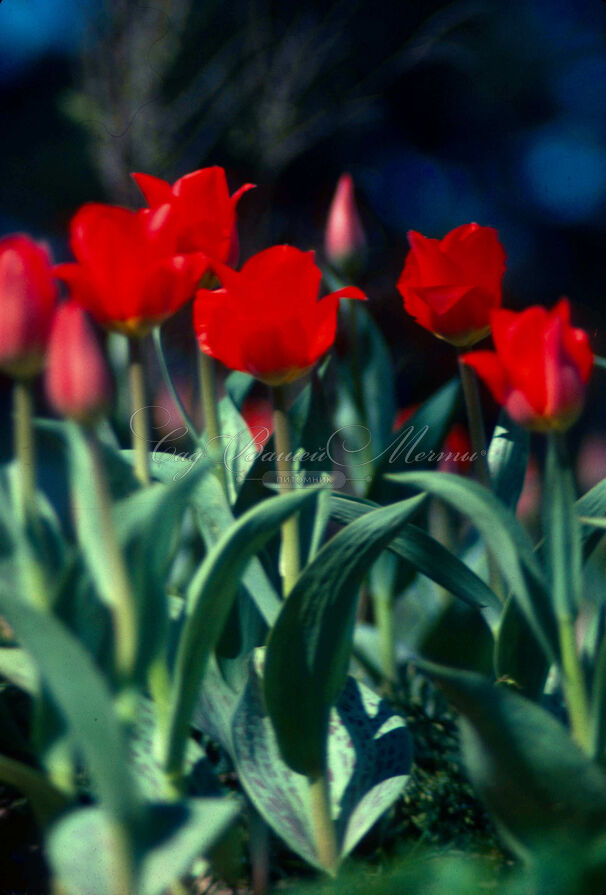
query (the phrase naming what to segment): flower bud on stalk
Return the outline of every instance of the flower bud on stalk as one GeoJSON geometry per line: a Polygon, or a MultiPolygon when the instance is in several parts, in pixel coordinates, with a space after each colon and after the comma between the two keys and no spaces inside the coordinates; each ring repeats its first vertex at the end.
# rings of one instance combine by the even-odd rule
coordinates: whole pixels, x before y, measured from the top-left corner
{"type": "Polygon", "coordinates": [[[325,250],[328,260],[337,270],[349,273],[360,267],[366,247],[366,239],[359,216],[354,195],[353,180],[350,174],[346,173],[340,177],[330,208],[325,233],[325,250]]]}
{"type": "Polygon", "coordinates": [[[57,291],[52,272],[51,260],[47,247],[24,235],[13,235],[0,240],[0,370],[15,378],[26,379],[38,374],[44,366],[46,348],[52,319],[57,299],[57,291]]]}
{"type": "Polygon", "coordinates": [[[57,310],[50,337],[45,382],[48,401],[58,414],[84,424],[92,423],[108,409],[112,392],[109,370],[95,334],[85,312],[74,301],[68,301],[57,310]]]}

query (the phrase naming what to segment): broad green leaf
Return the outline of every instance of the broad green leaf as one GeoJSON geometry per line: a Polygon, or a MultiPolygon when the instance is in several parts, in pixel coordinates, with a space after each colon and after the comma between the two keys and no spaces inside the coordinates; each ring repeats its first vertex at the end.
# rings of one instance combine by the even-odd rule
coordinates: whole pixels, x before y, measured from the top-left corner
{"type": "Polygon", "coordinates": [[[69,724],[76,745],[81,751],[100,798],[112,815],[121,818],[131,817],[138,804],[128,766],[128,756],[125,738],[117,718],[110,693],[105,682],[80,644],[64,626],[49,614],[40,611],[0,591],[0,613],[6,617],[21,644],[30,654],[37,666],[42,680],[69,724]]]}
{"type": "Polygon", "coordinates": [[[237,591],[240,576],[246,564],[277,531],[282,523],[309,502],[316,500],[318,492],[314,490],[304,490],[275,497],[250,510],[228,529],[206,556],[191,583],[187,596],[187,615],[181,634],[176,659],[167,752],[167,767],[170,774],[180,774],[188,731],[209,655],[220,635],[237,591]]]}
{"type": "MultiPolygon", "coordinates": [[[[188,873],[197,857],[207,852],[235,820],[240,810],[237,800],[229,798],[218,799],[192,799],[176,804],[153,804],[145,807],[141,818],[138,867],[136,873],[136,891],[131,895],[161,895],[188,873]]],[[[111,820],[99,807],[85,807],[73,811],[54,825],[48,839],[48,852],[54,871],[68,895],[119,895],[116,885],[120,872],[112,836],[111,820]]]]}
{"type": "MultiPolygon", "coordinates": [[[[411,564],[415,570],[422,573],[457,597],[468,603],[477,607],[489,606],[494,608],[500,605],[494,593],[480,577],[437,541],[421,529],[411,523],[407,523],[403,530],[391,543],[388,549],[411,564]]],[[[333,494],[331,498],[331,517],[342,523],[349,523],[379,506],[368,501],[361,501],[333,494]]]]}
{"type": "MultiPolygon", "coordinates": [[[[342,694],[331,712],[328,754],[331,800],[340,854],[347,854],[398,796],[407,780],[411,762],[410,739],[403,719],[364,685],[348,677],[342,694]]],[[[251,671],[246,689],[231,711],[231,730],[224,743],[233,759],[238,777],[252,802],[267,822],[288,845],[312,865],[321,866],[316,852],[312,823],[309,813],[307,779],[289,769],[282,760],[272,725],[265,711],[262,682],[263,650],[257,650],[251,661],[251,671]]],[[[215,690],[208,690],[208,701],[215,699],[215,690]]],[[[215,716],[223,710],[214,709],[215,716]]]]}
{"type": "Polygon", "coordinates": [[[36,695],[39,691],[39,681],[36,667],[30,656],[25,650],[19,648],[4,647],[0,649],[0,675],[8,680],[13,684],[31,695],[36,695]]]}
{"type": "Polygon", "coordinates": [[[383,549],[387,547],[408,519],[421,505],[423,498],[414,498],[372,512],[353,522],[340,532],[319,551],[314,561],[304,569],[283,607],[270,635],[265,668],[265,694],[268,708],[284,760],[294,771],[315,777],[324,772],[329,713],[344,685],[351,651],[359,582],[383,549]]]}
{"type": "Polygon", "coordinates": [[[493,659],[494,641],[491,630],[481,613],[474,608],[453,600],[446,607],[422,638],[419,644],[419,653],[423,658],[445,666],[475,671],[491,678],[493,674],[493,659]]]}
{"type": "Polygon", "coordinates": [[[522,858],[531,861],[543,852],[547,841],[561,849],[577,867],[582,867],[588,853],[606,834],[606,774],[575,745],[565,729],[549,712],[507,688],[494,685],[480,676],[428,664],[423,667],[435,677],[462,716],[461,726],[463,756],[472,782],[489,808],[509,846],[522,858]]]}
{"type": "MultiPolygon", "coordinates": [[[[235,520],[222,488],[215,476],[207,476],[192,490],[191,499],[207,549],[211,549],[223,533],[233,525],[235,520]]],[[[280,602],[277,592],[257,558],[253,558],[245,569],[242,579],[242,583],[254,601],[261,615],[269,626],[273,624],[280,610],[280,602]]]]}
{"type": "Polygon", "coordinates": [[[527,534],[518,520],[496,497],[479,484],[452,474],[435,472],[421,473],[410,472],[391,476],[392,480],[402,485],[419,489],[440,498],[460,512],[467,514],[482,536],[493,555],[500,571],[525,615],[546,656],[552,661],[559,656],[559,643],[553,610],[545,581],[527,534]]]}
{"type": "Polygon", "coordinates": [[[515,687],[524,695],[536,700],[543,692],[550,664],[541,648],[518,603],[511,596],[505,604],[496,634],[494,662],[496,676],[515,687]]]}
{"type": "Polygon", "coordinates": [[[458,377],[447,383],[426,401],[394,434],[388,448],[382,448],[381,456],[376,458],[376,466],[372,483],[367,495],[380,503],[399,499],[399,492],[393,486],[389,480],[384,478],[386,473],[393,473],[412,468],[420,470],[436,462],[437,455],[445,439],[460,399],[460,383],[458,377]]]}
{"type": "Polygon", "coordinates": [[[489,447],[487,457],[494,493],[506,506],[515,511],[523,487],[529,455],[529,435],[528,431],[515,424],[506,413],[502,411],[492,437],[489,447]]]}

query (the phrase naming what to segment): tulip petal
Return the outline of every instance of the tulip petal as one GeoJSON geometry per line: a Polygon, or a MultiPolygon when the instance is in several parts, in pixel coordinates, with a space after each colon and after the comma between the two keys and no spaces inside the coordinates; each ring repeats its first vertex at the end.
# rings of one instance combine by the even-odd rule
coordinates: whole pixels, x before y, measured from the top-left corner
{"type": "Polygon", "coordinates": [[[172,190],[169,183],[161,179],[154,176],[142,173],[132,173],[131,176],[134,179],[150,208],[154,208],[160,205],[170,202],[172,195],[172,190]]]}

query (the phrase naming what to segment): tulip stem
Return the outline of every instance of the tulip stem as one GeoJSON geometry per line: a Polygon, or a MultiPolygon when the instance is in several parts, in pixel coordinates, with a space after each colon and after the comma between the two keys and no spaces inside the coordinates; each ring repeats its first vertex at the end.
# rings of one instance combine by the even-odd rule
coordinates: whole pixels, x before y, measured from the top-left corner
{"type": "Polygon", "coordinates": [[[476,374],[472,367],[464,363],[459,355],[459,368],[469,426],[472,449],[475,456],[475,467],[478,479],[488,490],[492,489],[487,457],[487,452],[483,417],[476,374]]]}
{"type": "MultiPolygon", "coordinates": [[[[277,482],[280,493],[287,493],[295,489],[289,421],[286,406],[286,398],[283,386],[274,386],[273,391],[273,398],[274,410],[273,416],[274,428],[274,438],[277,456],[276,462],[277,482]]],[[[298,518],[296,514],[285,521],[281,528],[282,547],[280,561],[280,566],[283,584],[283,594],[286,598],[296,583],[300,569],[300,554],[298,518]]]]}
{"type": "Polygon", "coordinates": [[[217,473],[224,492],[228,494],[225,468],[222,457],[220,457],[221,433],[219,420],[216,375],[216,364],[214,358],[198,350],[198,367],[200,391],[206,436],[209,453],[218,457],[217,473]]]}
{"type": "MultiPolygon", "coordinates": [[[[478,479],[483,486],[492,491],[492,483],[487,458],[487,449],[482,409],[476,374],[473,368],[462,361],[460,353],[458,362],[468,421],[472,450],[475,457],[475,470],[478,479]]],[[[503,604],[505,598],[501,577],[493,555],[487,548],[488,575],[490,587],[503,604]]]]}
{"type": "Polygon", "coordinates": [[[562,684],[569,716],[571,729],[573,738],[587,754],[592,755],[593,742],[591,722],[587,695],[583,671],[577,649],[574,622],[569,614],[560,614],[557,619],[562,667],[562,684]]]}
{"type": "Polygon", "coordinates": [[[129,377],[131,400],[131,412],[130,427],[132,435],[132,444],[134,452],[134,466],[136,476],[142,485],[150,485],[149,445],[150,441],[149,418],[149,410],[146,397],[145,375],[142,338],[130,337],[129,342],[129,377]]]}
{"type": "Polygon", "coordinates": [[[379,651],[381,670],[385,684],[390,691],[397,681],[397,667],[395,633],[395,621],[394,617],[395,603],[392,594],[373,594],[373,609],[379,637],[379,651]]]}
{"type": "Polygon", "coordinates": [[[316,777],[309,777],[310,808],[315,838],[317,856],[325,870],[332,876],[336,875],[339,861],[335,830],[331,812],[329,783],[327,771],[316,777]]]}
{"type": "Polygon", "coordinates": [[[88,447],[91,467],[91,476],[94,484],[96,495],[99,542],[104,552],[104,558],[112,583],[111,606],[115,630],[115,659],[117,675],[123,680],[128,680],[132,675],[135,665],[137,649],[137,619],[136,602],[127,570],[123,553],[118,542],[112,515],[112,506],[106,479],[105,470],[98,442],[93,431],[85,427],[80,428],[88,447]]]}
{"type": "Polygon", "coordinates": [[[35,449],[33,431],[33,397],[31,380],[15,380],[13,389],[14,409],[14,452],[18,465],[18,514],[23,523],[33,510],[35,501],[35,449]]]}

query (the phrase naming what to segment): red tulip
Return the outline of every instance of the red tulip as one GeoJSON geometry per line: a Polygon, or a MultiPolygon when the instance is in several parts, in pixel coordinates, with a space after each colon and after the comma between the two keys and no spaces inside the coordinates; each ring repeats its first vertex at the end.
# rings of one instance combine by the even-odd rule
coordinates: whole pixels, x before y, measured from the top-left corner
{"type": "Polygon", "coordinates": [[[233,266],[238,262],[238,239],[236,225],[236,206],[243,193],[253,188],[254,184],[245,184],[230,197],[224,168],[216,166],[198,170],[179,179],[171,186],[168,182],[146,174],[136,173],[132,175],[152,210],[164,204],[169,204],[173,221],[177,234],[177,245],[179,253],[203,252],[210,257],[233,266]]]}
{"type": "Polygon", "coordinates": [[[419,324],[439,337],[459,347],[468,347],[486,336],[490,330],[490,312],[501,305],[501,282],[505,267],[505,254],[494,229],[472,223],[456,228],[441,240],[429,239],[411,230],[408,235],[411,248],[397,286],[404,299],[405,309],[419,324]]]}
{"type": "Polygon", "coordinates": [[[343,297],[366,299],[364,293],[353,287],[347,287],[318,300],[321,272],[315,264],[313,252],[304,252],[285,245],[270,248],[251,258],[239,273],[215,261],[211,265],[223,285],[218,291],[199,289],[194,306],[194,326],[202,351],[220,360],[230,368],[248,372],[270,385],[278,385],[294,380],[315,364],[333,343],[336,332],[338,298],[343,297]]]}
{"type": "Polygon", "coordinates": [[[44,365],[46,347],[57,298],[57,292],[52,270],[50,254],[46,246],[35,242],[26,235],[15,235],[0,239],[0,369],[14,377],[29,377],[38,374],[44,365]]]}
{"type": "Polygon", "coordinates": [[[544,432],[565,430],[576,420],[582,409],[586,385],[592,371],[593,357],[586,332],[570,326],[570,310],[568,301],[563,299],[550,311],[538,306],[531,307],[520,313],[504,310],[495,311],[492,316],[492,329],[496,352],[482,351],[464,355],[462,359],[474,368],[490,389],[496,400],[502,404],[514,421],[534,431],[544,432]]]}
{"type": "Polygon", "coordinates": [[[111,399],[112,388],[109,370],[94,332],[85,312],[74,301],[69,301],[58,307],[51,331],[48,350],[48,361],[45,376],[46,393],[50,404],[58,414],[81,422],[90,422],[105,411],[111,399]]]}
{"type": "Polygon", "coordinates": [[[131,211],[117,206],[89,203],[80,209],[71,221],[71,248],[78,262],[58,265],[55,269],[56,276],[68,283],[73,298],[105,327],[132,336],[142,336],[170,316],[191,297],[208,265],[206,257],[201,253],[182,255],[177,252],[175,230],[170,215],[170,206],[163,205],[154,210],[131,211]]]}
{"type": "Polygon", "coordinates": [[[359,253],[364,250],[366,243],[365,235],[359,217],[355,201],[352,176],[344,173],[339,180],[330,208],[325,234],[325,250],[327,258],[335,267],[340,268],[354,262],[359,253]]]}

